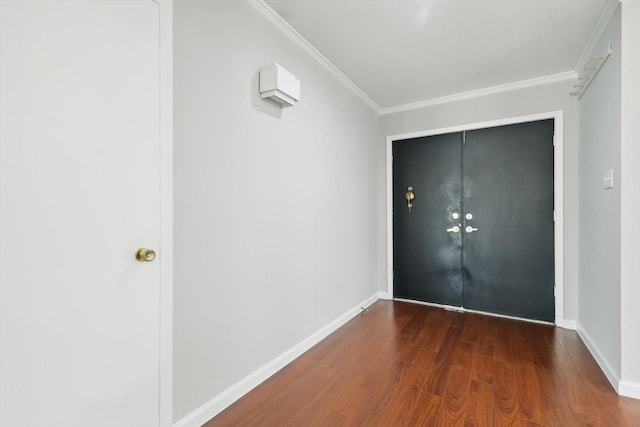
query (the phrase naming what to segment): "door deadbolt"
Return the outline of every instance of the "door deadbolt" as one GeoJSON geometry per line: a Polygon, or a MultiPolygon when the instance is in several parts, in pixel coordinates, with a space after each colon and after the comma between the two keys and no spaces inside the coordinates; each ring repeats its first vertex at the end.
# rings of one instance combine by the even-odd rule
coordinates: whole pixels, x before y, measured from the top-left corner
{"type": "Polygon", "coordinates": [[[460,214],[458,212],[454,212],[451,214],[451,218],[455,220],[456,220],[460,218],[460,214]]]}
{"type": "Polygon", "coordinates": [[[139,248],[141,249],[138,249],[135,255],[136,260],[140,262],[150,262],[154,260],[156,256],[156,252],[151,249],[143,248],[139,248]]]}

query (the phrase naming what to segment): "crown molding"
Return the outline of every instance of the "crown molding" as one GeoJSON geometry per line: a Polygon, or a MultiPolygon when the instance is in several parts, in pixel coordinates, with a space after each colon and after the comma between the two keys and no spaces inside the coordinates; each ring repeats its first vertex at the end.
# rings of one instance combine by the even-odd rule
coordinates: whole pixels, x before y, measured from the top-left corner
{"type": "Polygon", "coordinates": [[[351,80],[346,75],[318,50],[303,36],[290,25],[274,10],[263,0],[245,0],[270,21],[299,46],[333,75],[349,89],[358,96],[370,107],[380,115],[382,108],[351,80]]]}
{"type": "Polygon", "coordinates": [[[380,115],[385,115],[433,106],[436,105],[496,94],[521,89],[548,84],[556,83],[564,81],[576,79],[577,75],[575,71],[560,73],[536,78],[480,89],[432,99],[390,107],[382,108],[380,115]]]}
{"type": "MultiPolygon", "coordinates": [[[[572,71],[535,78],[461,93],[405,104],[383,108],[373,100],[303,36],[289,24],[263,0],[245,0],[252,6],[333,75],[349,89],[359,97],[378,114],[384,115],[417,109],[484,96],[536,86],[560,82],[577,78],[577,73],[572,71]]],[[[609,0],[599,19],[596,28],[591,36],[582,56],[588,60],[590,54],[616,9],[619,0],[609,0]]]]}
{"type": "Polygon", "coordinates": [[[578,73],[584,68],[591,57],[597,44],[605,31],[608,24],[620,3],[620,0],[608,0],[590,36],[575,67],[576,74],[578,73]]]}

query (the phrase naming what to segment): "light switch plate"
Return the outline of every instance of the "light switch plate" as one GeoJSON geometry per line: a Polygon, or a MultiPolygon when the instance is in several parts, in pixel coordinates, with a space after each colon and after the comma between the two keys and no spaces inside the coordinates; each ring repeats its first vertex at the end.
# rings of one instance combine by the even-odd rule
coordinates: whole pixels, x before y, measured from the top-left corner
{"type": "Polygon", "coordinates": [[[614,185],[613,178],[613,170],[611,169],[607,171],[606,170],[603,180],[603,187],[605,190],[608,189],[612,189],[614,185]]]}

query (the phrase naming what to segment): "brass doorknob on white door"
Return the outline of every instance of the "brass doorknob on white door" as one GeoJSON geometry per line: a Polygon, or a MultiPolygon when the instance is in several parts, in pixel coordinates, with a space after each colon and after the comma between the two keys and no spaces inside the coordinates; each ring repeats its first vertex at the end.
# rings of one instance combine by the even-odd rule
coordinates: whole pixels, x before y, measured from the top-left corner
{"type": "Polygon", "coordinates": [[[465,229],[466,233],[471,233],[479,230],[478,229],[478,228],[470,226],[466,226],[465,229]]]}
{"type": "Polygon", "coordinates": [[[145,248],[141,248],[139,249],[138,249],[135,255],[136,260],[140,262],[150,262],[154,260],[156,256],[156,254],[154,250],[145,248]]]}

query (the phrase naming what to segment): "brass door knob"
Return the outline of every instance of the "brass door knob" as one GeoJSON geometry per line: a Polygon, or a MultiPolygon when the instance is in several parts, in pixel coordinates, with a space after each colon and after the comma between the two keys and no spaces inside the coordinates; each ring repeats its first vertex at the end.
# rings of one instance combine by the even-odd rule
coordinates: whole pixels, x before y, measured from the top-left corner
{"type": "Polygon", "coordinates": [[[407,190],[408,190],[405,195],[405,199],[406,199],[408,203],[410,203],[415,199],[415,195],[413,191],[413,187],[409,186],[407,190]]]}
{"type": "Polygon", "coordinates": [[[136,260],[140,262],[150,262],[154,260],[156,255],[155,251],[151,249],[143,248],[139,248],[141,249],[138,249],[135,255],[136,260]]]}

